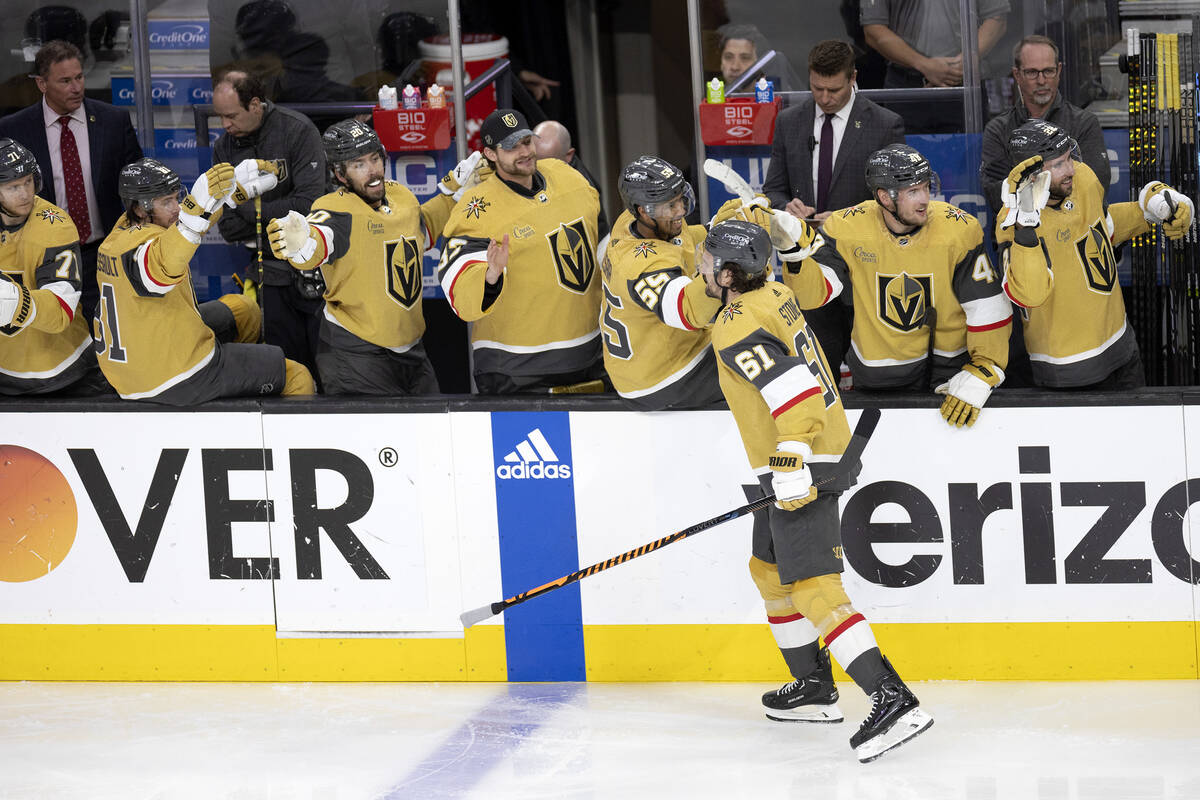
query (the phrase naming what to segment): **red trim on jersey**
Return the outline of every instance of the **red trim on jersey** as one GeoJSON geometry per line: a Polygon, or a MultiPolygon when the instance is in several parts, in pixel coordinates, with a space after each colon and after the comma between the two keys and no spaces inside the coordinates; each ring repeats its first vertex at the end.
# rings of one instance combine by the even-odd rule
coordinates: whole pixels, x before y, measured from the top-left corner
{"type": "Polygon", "coordinates": [[[148,260],[149,246],[140,248],[142,255],[140,267],[142,272],[149,281],[155,285],[165,288],[174,285],[169,283],[160,283],[153,277],[148,268],[148,260]]]}
{"type": "Polygon", "coordinates": [[[320,237],[321,244],[325,251],[319,263],[313,267],[314,269],[327,263],[331,253],[327,240],[317,225],[310,225],[311,229],[320,237]]]}
{"type": "Polygon", "coordinates": [[[63,299],[56,294],[54,295],[64,310],[68,317],[69,321],[73,321],[74,313],[72,307],[71,309],[63,299]]]}
{"type": "Polygon", "coordinates": [[[827,647],[831,645],[839,636],[856,623],[862,621],[866,621],[861,613],[855,613],[845,620],[828,634],[825,635],[825,642],[827,647]]]}
{"type": "Polygon", "coordinates": [[[791,615],[781,617],[768,615],[767,619],[770,624],[783,624],[796,621],[804,618],[803,615],[798,612],[791,615]]]}
{"type": "Polygon", "coordinates": [[[826,289],[826,294],[824,299],[821,304],[823,306],[829,302],[832,298],[832,285],[828,279],[822,276],[825,283],[826,289]]]}
{"type": "Polygon", "coordinates": [[[978,326],[967,325],[967,330],[971,332],[981,332],[996,329],[1002,327],[1010,322],[1012,317],[1011,314],[1003,320],[986,325],[978,326]]]}
{"type": "Polygon", "coordinates": [[[679,317],[686,330],[693,331],[698,329],[692,326],[691,326],[684,312],[684,292],[680,291],[678,295],[677,302],[679,317]]]}
{"type": "Polygon", "coordinates": [[[782,414],[796,405],[813,396],[821,394],[822,390],[818,385],[805,391],[783,404],[772,413],[773,418],[777,418],[782,414]]]}
{"type": "Polygon", "coordinates": [[[454,297],[454,288],[458,281],[471,265],[481,263],[486,265],[486,260],[472,260],[465,263],[455,276],[447,292],[447,298],[453,308],[458,312],[454,297]]]}
{"type": "Polygon", "coordinates": [[[1014,303],[1023,308],[1030,308],[1018,300],[1013,296],[1006,281],[1003,284],[1003,288],[1004,292],[1009,299],[1014,303]]]}

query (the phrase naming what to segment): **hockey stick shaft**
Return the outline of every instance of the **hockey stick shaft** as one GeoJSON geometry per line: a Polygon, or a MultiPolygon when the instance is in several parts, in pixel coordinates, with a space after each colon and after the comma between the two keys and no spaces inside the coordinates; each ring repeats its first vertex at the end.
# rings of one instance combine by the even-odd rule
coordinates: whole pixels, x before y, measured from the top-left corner
{"type": "Polygon", "coordinates": [[[735,195],[745,203],[754,200],[755,194],[748,182],[729,166],[722,162],[709,158],[704,161],[703,168],[705,174],[721,182],[729,192],[735,195]]]}
{"type": "MultiPolygon", "coordinates": [[[[568,585],[724,523],[767,507],[775,501],[775,494],[769,494],[747,504],[674,533],[513,596],[460,614],[460,618],[465,629],[516,605],[568,585]]],[[[837,464],[834,474],[816,484],[817,488],[846,477],[858,462],[882,414],[878,408],[864,408],[857,422],[850,441],[837,464]]]]}

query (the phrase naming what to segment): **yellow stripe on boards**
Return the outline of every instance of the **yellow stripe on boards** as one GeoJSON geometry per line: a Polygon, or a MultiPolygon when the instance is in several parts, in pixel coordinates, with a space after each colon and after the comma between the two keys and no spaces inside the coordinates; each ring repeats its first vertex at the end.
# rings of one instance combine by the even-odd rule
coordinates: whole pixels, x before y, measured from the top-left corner
{"type": "Polygon", "coordinates": [[[464,638],[277,638],[274,626],[0,625],[0,680],[189,681],[504,681],[507,676],[503,627],[497,625],[477,626],[467,630],[464,638]]]}
{"type": "MultiPolygon", "coordinates": [[[[1175,622],[872,624],[872,628],[882,649],[906,680],[1043,680],[1194,679],[1200,676],[1200,647],[1196,622],[1175,622]]],[[[743,625],[584,626],[587,680],[621,682],[648,681],[785,681],[790,679],[767,624],[743,625]]],[[[835,676],[846,681],[847,675],[835,665],[835,676]]]]}

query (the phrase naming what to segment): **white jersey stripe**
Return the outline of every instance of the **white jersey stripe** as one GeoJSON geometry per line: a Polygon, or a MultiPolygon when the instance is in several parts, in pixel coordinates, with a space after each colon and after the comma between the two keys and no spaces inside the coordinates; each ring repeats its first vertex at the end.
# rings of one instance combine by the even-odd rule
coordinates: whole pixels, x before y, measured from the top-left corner
{"type": "Polygon", "coordinates": [[[1028,357],[1034,361],[1061,365],[1079,362],[1099,355],[1118,342],[1125,334],[1128,322],[1123,322],[1122,326],[1114,335],[1097,347],[1078,353],[1061,357],[1056,357],[1045,354],[1030,352],[1028,357]]]}
{"type": "Polygon", "coordinates": [[[679,276],[668,283],[664,288],[660,299],[663,321],[669,326],[689,331],[697,330],[688,323],[684,315],[682,306],[685,288],[691,283],[690,279],[684,276],[679,276]]]}
{"type": "Polygon", "coordinates": [[[820,387],[807,365],[797,364],[771,381],[762,388],[761,393],[764,400],[773,414],[782,406],[805,392],[815,388],[819,391],[820,387]]]}
{"type": "Polygon", "coordinates": [[[518,345],[512,345],[500,342],[485,340],[479,340],[472,343],[472,349],[495,349],[514,354],[532,354],[555,350],[570,349],[587,343],[601,334],[598,326],[595,330],[575,339],[528,346],[518,345]]]}
{"type": "Polygon", "coordinates": [[[985,329],[1000,326],[1011,318],[1011,305],[1006,295],[1002,294],[997,294],[990,297],[967,301],[962,303],[962,307],[966,315],[968,329],[985,329]]]}
{"type": "Polygon", "coordinates": [[[55,295],[63,306],[67,313],[69,318],[73,320],[82,293],[67,281],[56,281],[39,288],[48,290],[55,295]]]}
{"type": "Polygon", "coordinates": [[[47,370],[36,372],[21,372],[9,370],[0,367],[0,373],[17,378],[30,380],[50,378],[59,374],[77,361],[85,351],[93,346],[92,338],[85,338],[74,352],[70,354],[59,364],[47,370]]]}
{"type": "Polygon", "coordinates": [[[141,283],[146,290],[158,296],[165,296],[176,284],[161,285],[151,277],[148,264],[148,250],[155,240],[151,239],[140,246],[135,252],[134,256],[138,269],[138,275],[141,283]]]}

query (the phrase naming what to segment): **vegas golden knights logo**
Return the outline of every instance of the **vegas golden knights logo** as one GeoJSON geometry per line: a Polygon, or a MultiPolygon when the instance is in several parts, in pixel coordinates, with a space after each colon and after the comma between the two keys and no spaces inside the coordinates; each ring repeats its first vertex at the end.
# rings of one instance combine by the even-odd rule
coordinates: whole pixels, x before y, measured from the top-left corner
{"type": "Polygon", "coordinates": [[[933,304],[931,276],[912,276],[905,273],[897,275],[877,275],[878,314],[885,323],[902,332],[917,330],[924,323],[926,308],[933,304]]]}
{"type": "Polygon", "coordinates": [[[1099,227],[1104,222],[1097,222],[1075,244],[1088,286],[1091,290],[1104,294],[1111,294],[1117,280],[1117,269],[1111,243],[1103,230],[1099,227]]]}
{"type": "Polygon", "coordinates": [[[387,292],[404,307],[411,309],[421,297],[422,289],[422,254],[416,240],[411,238],[404,238],[398,241],[386,243],[389,263],[387,292]]]}
{"type": "Polygon", "coordinates": [[[585,226],[582,218],[570,223],[564,223],[546,235],[555,263],[560,283],[566,288],[579,293],[585,293],[590,286],[596,265],[594,250],[588,238],[585,226]]]}
{"type": "Polygon", "coordinates": [[[288,177],[288,164],[287,159],[281,158],[277,159],[273,159],[271,163],[277,168],[277,177],[278,183],[282,184],[288,177]]]}

